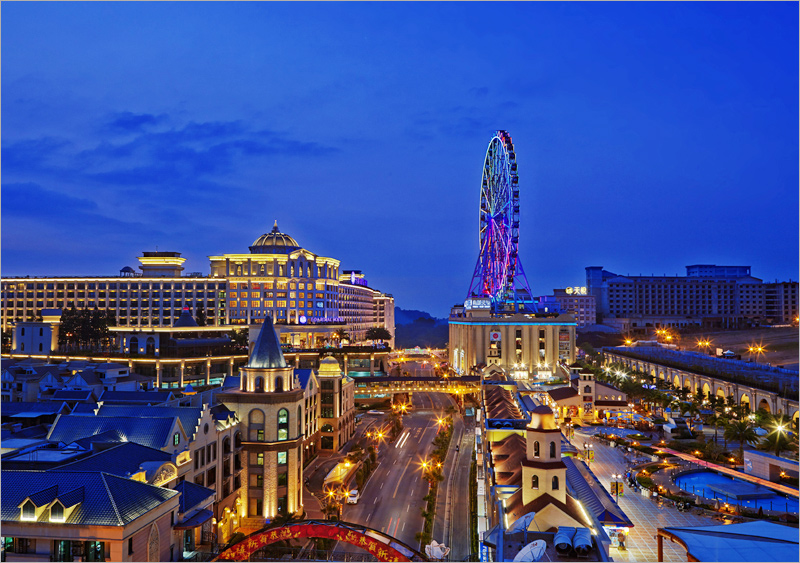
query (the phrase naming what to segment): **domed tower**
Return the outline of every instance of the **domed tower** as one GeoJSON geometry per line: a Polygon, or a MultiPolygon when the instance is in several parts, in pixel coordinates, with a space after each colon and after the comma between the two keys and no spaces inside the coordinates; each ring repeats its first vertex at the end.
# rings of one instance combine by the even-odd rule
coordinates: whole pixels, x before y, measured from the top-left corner
{"type": "Polygon", "coordinates": [[[238,415],[242,429],[243,467],[241,485],[245,514],[252,526],[256,526],[281,514],[297,514],[302,512],[302,447],[304,435],[304,393],[294,372],[285,362],[271,318],[266,317],[247,364],[241,371],[239,390],[220,393],[217,398],[238,415]]]}
{"type": "Polygon", "coordinates": [[[277,219],[271,231],[260,236],[249,248],[250,252],[254,254],[287,254],[300,248],[297,242],[290,236],[281,232],[278,227],[277,219]]]}
{"type": "Polygon", "coordinates": [[[334,357],[329,355],[320,360],[318,375],[320,390],[320,450],[337,451],[355,434],[355,421],[354,384],[353,380],[343,375],[339,363],[334,357]]]}
{"type": "Polygon", "coordinates": [[[534,408],[531,412],[531,421],[526,429],[526,458],[522,463],[522,487],[523,501],[525,505],[543,495],[547,494],[562,503],[566,503],[566,466],[561,459],[561,432],[555,422],[553,411],[545,405],[541,405],[534,408]]]}

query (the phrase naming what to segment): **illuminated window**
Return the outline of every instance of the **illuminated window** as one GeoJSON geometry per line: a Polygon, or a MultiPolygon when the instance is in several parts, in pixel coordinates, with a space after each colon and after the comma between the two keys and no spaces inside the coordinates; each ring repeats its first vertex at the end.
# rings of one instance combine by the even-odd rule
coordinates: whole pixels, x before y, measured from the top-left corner
{"type": "Polygon", "coordinates": [[[30,521],[36,519],[35,510],[35,506],[32,501],[28,500],[22,507],[22,514],[21,519],[30,521]]]}
{"type": "Polygon", "coordinates": [[[296,289],[296,283],[294,282],[292,282],[288,285],[290,285],[290,289],[296,289]]]}
{"type": "Polygon", "coordinates": [[[296,292],[290,292],[289,295],[290,298],[292,299],[296,298],[296,292]]]}
{"type": "Polygon", "coordinates": [[[287,452],[285,451],[282,451],[278,452],[277,457],[278,465],[286,465],[287,463],[287,452]]]}
{"type": "Polygon", "coordinates": [[[180,435],[179,433],[175,433],[173,437],[173,443],[176,447],[177,446],[180,444],[180,435]]]}
{"type": "Polygon", "coordinates": [[[258,453],[257,456],[257,465],[262,466],[264,465],[264,453],[258,453]]]}
{"type": "Polygon", "coordinates": [[[264,304],[265,307],[272,307],[274,306],[274,302],[270,300],[269,301],[265,301],[264,304]]]}
{"type": "Polygon", "coordinates": [[[288,410],[282,408],[278,413],[278,441],[288,440],[288,429],[289,425],[288,418],[288,410]]]}
{"type": "Polygon", "coordinates": [[[296,306],[296,302],[294,301],[290,301],[290,305],[289,303],[290,308],[295,308],[296,306]]]}
{"type": "Polygon", "coordinates": [[[230,301],[229,300],[228,305],[230,308],[234,308],[237,307],[237,302],[235,301],[230,301]]]}
{"type": "Polygon", "coordinates": [[[260,296],[260,292],[251,292],[250,297],[253,298],[259,298],[260,296]]]}
{"type": "Polygon", "coordinates": [[[281,300],[277,302],[277,306],[280,308],[285,308],[287,304],[287,302],[283,300],[281,300]]]}
{"type": "Polygon", "coordinates": [[[239,306],[243,308],[244,308],[248,307],[248,302],[246,301],[240,301],[239,306]]]}
{"type": "Polygon", "coordinates": [[[229,293],[229,297],[233,299],[236,299],[238,296],[237,292],[233,291],[229,293]]]}
{"type": "Polygon", "coordinates": [[[233,290],[235,290],[237,288],[237,284],[235,283],[231,283],[230,285],[230,289],[233,290]]]}
{"type": "Polygon", "coordinates": [[[300,292],[298,297],[301,299],[304,299],[305,298],[305,294],[304,292],[300,292]]]}

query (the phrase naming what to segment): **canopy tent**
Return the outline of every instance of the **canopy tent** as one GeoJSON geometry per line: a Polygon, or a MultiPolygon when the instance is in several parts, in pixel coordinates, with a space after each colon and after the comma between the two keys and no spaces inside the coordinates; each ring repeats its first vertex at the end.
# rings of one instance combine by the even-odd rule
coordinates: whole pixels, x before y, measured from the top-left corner
{"type": "Polygon", "coordinates": [[[797,529],[770,522],[755,521],[738,524],[692,527],[667,527],[658,529],[659,561],[663,561],[662,539],[667,538],[681,545],[686,549],[689,560],[701,561],[726,561],[735,563],[753,561],[796,561],[800,547],[797,529]]]}

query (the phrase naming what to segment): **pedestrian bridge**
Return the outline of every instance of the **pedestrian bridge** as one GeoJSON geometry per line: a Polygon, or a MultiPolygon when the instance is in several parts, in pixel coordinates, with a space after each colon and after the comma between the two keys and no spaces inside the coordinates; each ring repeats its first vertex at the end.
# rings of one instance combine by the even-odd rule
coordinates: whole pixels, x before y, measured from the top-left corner
{"type": "Polygon", "coordinates": [[[481,381],[480,376],[449,377],[403,376],[390,376],[360,377],[354,377],[356,395],[378,395],[420,392],[432,392],[458,394],[480,393],[481,381]]]}

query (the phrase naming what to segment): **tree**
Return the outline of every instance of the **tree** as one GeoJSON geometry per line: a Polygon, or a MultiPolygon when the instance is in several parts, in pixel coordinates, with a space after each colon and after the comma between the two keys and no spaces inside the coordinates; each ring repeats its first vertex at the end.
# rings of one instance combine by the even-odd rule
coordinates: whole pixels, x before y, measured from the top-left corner
{"type": "Polygon", "coordinates": [[[344,328],[340,328],[333,333],[335,338],[336,338],[340,341],[341,341],[345,339],[350,339],[350,335],[349,334],[344,328]]]}
{"type": "Polygon", "coordinates": [[[204,307],[201,303],[197,310],[195,319],[199,327],[200,326],[206,326],[207,322],[207,318],[204,307]]]}
{"type": "Polygon", "coordinates": [[[232,342],[235,346],[242,347],[246,348],[249,344],[249,340],[248,329],[239,329],[233,331],[232,338],[232,342]]]}
{"type": "Polygon", "coordinates": [[[724,434],[726,440],[739,441],[739,460],[743,461],[744,442],[753,445],[758,444],[759,438],[751,422],[747,419],[742,419],[731,422],[726,426],[724,434]]]}
{"type": "Polygon", "coordinates": [[[382,327],[372,327],[366,330],[366,339],[376,341],[380,341],[391,340],[392,336],[390,332],[386,328],[382,327]]]}

